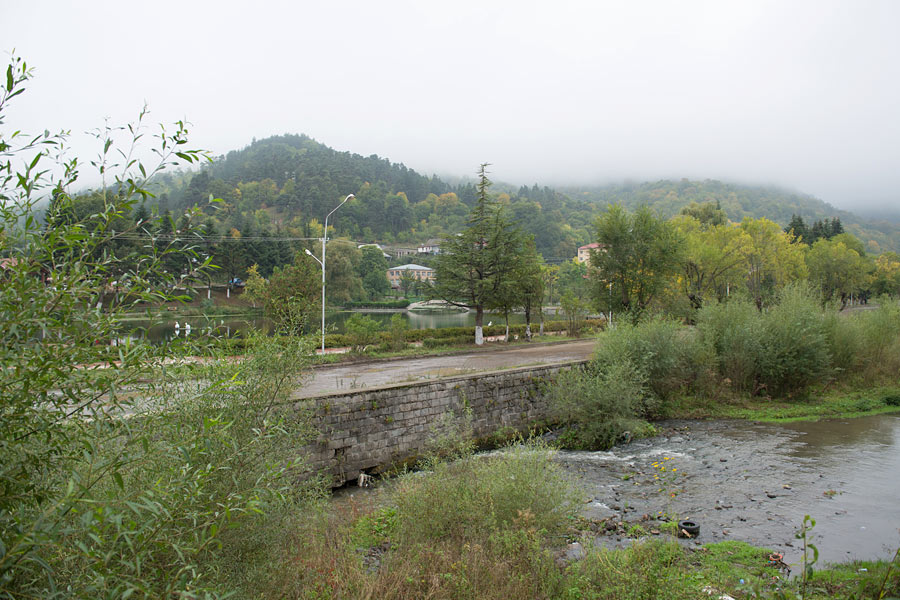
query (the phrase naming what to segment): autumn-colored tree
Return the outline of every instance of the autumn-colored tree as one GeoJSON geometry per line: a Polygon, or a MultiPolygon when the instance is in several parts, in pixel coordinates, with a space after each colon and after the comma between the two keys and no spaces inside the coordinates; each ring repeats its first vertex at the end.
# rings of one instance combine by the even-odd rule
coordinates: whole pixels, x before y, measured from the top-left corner
{"type": "Polygon", "coordinates": [[[886,252],[875,258],[874,265],[874,271],[872,281],[872,291],[876,294],[885,294],[893,296],[900,294],[900,255],[894,252],[886,252]]]}
{"type": "Polygon", "coordinates": [[[689,300],[693,308],[698,309],[711,297],[721,297],[725,295],[728,288],[742,281],[748,271],[747,260],[752,244],[750,236],[741,228],[728,224],[705,226],[699,221],[691,216],[682,215],[673,219],[673,223],[683,237],[685,245],[682,257],[680,284],[683,292],[689,300]]]}
{"type": "Polygon", "coordinates": [[[807,278],[807,268],[804,259],[805,245],[792,244],[793,238],[790,234],[784,232],[779,225],[765,218],[757,219],[745,218],[739,228],[749,236],[749,246],[746,250],[747,268],[746,284],[748,292],[760,311],[775,292],[791,281],[807,278]]]}
{"type": "Polygon", "coordinates": [[[823,299],[827,301],[836,298],[841,300],[842,307],[846,305],[850,294],[859,292],[868,282],[871,269],[870,263],[856,250],[849,247],[837,236],[831,239],[820,239],[813,244],[806,256],[806,260],[809,271],[809,280],[822,289],[823,299]]]}

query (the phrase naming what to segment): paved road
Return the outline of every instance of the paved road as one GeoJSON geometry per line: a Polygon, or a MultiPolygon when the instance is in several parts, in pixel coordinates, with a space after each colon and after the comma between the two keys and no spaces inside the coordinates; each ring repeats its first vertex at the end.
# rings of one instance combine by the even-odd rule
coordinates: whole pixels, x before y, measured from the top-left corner
{"type": "Polygon", "coordinates": [[[596,343],[594,339],[554,344],[537,344],[448,356],[436,356],[323,367],[315,369],[314,374],[294,397],[310,397],[337,391],[344,391],[400,383],[425,381],[443,377],[531,365],[544,364],[589,358],[596,343]]]}

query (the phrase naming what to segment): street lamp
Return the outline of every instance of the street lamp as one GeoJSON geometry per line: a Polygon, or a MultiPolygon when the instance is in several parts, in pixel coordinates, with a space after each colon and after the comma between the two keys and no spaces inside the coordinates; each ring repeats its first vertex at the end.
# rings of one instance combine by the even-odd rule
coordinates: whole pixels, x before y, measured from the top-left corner
{"type": "Polygon", "coordinates": [[[351,198],[355,198],[354,194],[348,194],[345,198],[339,205],[326,215],[322,240],[322,258],[320,260],[311,253],[309,249],[305,249],[305,253],[316,260],[322,266],[322,299],[321,322],[321,351],[323,356],[325,353],[325,256],[327,236],[328,219],[333,213],[351,198]]]}

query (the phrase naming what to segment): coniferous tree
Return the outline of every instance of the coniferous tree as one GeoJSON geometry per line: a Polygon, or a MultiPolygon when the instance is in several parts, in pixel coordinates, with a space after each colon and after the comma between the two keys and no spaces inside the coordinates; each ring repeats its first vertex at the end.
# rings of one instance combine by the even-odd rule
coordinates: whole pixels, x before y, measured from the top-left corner
{"type": "Polygon", "coordinates": [[[509,284],[515,268],[517,251],[521,246],[522,236],[514,225],[506,216],[501,206],[489,197],[488,192],[491,183],[487,176],[486,164],[481,164],[476,202],[466,222],[466,227],[461,233],[445,238],[435,264],[436,281],[432,291],[432,295],[454,305],[476,310],[475,341],[477,345],[483,344],[483,321],[484,311],[498,300],[504,286],[509,284]]]}
{"type": "Polygon", "coordinates": [[[797,242],[809,243],[810,233],[809,229],[801,216],[793,213],[791,220],[784,229],[785,233],[793,233],[797,242]]]}

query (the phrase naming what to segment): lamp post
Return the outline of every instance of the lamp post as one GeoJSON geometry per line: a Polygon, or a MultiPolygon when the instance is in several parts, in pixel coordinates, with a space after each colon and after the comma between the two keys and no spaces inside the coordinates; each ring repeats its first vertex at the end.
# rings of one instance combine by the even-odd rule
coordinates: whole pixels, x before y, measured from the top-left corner
{"type": "Polygon", "coordinates": [[[305,253],[315,259],[322,266],[322,299],[321,322],[321,354],[325,355],[325,258],[327,235],[328,220],[331,215],[351,198],[355,198],[354,194],[348,194],[340,204],[327,214],[324,223],[324,228],[322,240],[322,258],[320,260],[311,253],[309,249],[305,249],[305,253]]]}

